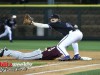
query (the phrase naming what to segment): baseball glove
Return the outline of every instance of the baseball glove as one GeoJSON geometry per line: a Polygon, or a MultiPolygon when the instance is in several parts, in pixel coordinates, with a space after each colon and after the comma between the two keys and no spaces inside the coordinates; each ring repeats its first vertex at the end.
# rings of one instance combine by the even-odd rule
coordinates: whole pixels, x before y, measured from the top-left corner
{"type": "Polygon", "coordinates": [[[29,14],[25,14],[23,21],[23,24],[26,25],[31,25],[31,24],[33,20],[32,17],[31,19],[29,14]]]}

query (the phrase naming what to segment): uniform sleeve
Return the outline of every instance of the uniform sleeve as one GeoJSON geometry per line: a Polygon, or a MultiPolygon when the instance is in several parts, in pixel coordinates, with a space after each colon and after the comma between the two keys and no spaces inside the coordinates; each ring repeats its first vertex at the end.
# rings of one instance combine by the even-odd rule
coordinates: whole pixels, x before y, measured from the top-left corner
{"type": "Polygon", "coordinates": [[[0,28],[0,34],[4,32],[5,30],[4,24],[3,26],[1,23],[0,28]]]}
{"type": "Polygon", "coordinates": [[[49,28],[49,24],[45,24],[41,23],[32,22],[33,25],[37,27],[45,28],[49,28]]]}

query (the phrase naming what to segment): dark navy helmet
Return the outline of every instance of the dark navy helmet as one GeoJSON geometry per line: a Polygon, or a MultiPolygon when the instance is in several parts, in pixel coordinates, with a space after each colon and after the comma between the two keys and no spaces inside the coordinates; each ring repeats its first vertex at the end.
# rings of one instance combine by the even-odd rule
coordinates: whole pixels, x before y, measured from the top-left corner
{"type": "Polygon", "coordinates": [[[57,19],[61,18],[58,16],[60,15],[54,14],[50,16],[50,20],[52,18],[59,18],[57,19]]]}

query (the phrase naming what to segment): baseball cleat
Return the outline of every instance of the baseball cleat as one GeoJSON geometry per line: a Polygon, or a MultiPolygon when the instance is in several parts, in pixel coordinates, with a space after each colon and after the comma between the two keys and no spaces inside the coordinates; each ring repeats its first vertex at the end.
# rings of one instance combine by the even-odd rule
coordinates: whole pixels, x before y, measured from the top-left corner
{"type": "Polygon", "coordinates": [[[10,40],[11,44],[13,41],[14,40],[10,40]]]}
{"type": "Polygon", "coordinates": [[[61,61],[67,61],[71,60],[70,56],[66,56],[60,59],[58,60],[61,61]]]}
{"type": "Polygon", "coordinates": [[[5,50],[9,50],[5,47],[4,48],[0,50],[0,57],[4,56],[3,55],[5,50]]]}
{"type": "Polygon", "coordinates": [[[77,55],[74,55],[73,60],[81,60],[81,58],[79,54],[75,54],[77,55]]]}

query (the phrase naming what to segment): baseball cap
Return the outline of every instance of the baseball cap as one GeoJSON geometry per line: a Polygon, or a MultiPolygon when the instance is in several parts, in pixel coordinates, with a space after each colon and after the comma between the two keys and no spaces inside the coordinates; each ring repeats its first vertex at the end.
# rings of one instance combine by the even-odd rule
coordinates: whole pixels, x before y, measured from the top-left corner
{"type": "Polygon", "coordinates": [[[58,18],[59,20],[59,15],[55,14],[54,14],[49,17],[51,18],[58,18]]]}
{"type": "Polygon", "coordinates": [[[17,16],[16,15],[12,15],[12,18],[17,18],[17,16]]]}

